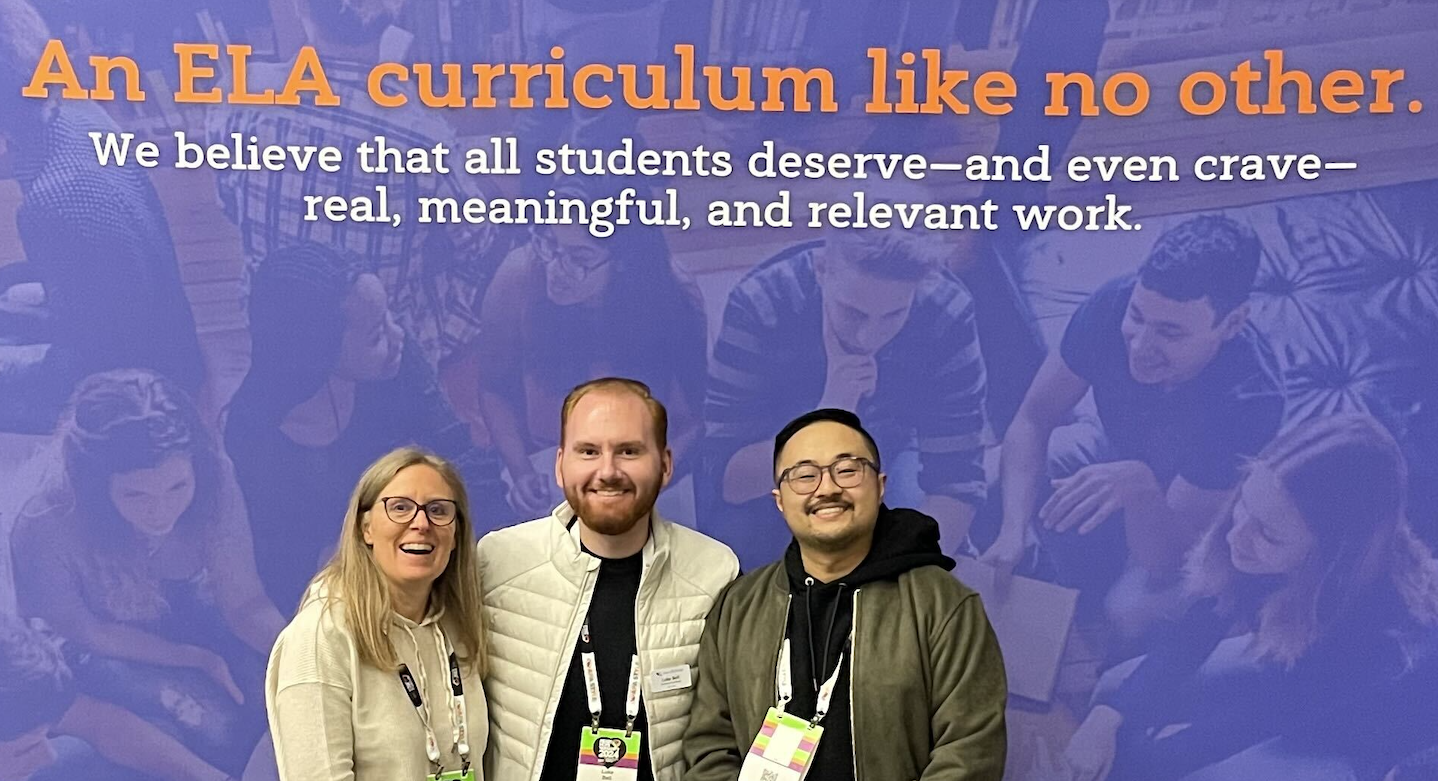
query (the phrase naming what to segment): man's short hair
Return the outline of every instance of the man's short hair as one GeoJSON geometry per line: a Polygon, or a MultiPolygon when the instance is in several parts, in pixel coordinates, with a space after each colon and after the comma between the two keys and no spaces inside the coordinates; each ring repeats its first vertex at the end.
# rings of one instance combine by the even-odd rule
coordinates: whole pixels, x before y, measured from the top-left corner
{"type": "Polygon", "coordinates": [[[852,429],[861,435],[872,453],[876,470],[882,466],[878,447],[874,439],[864,427],[856,414],[847,410],[835,408],[821,408],[804,414],[794,419],[784,426],[775,438],[773,452],[773,471],[777,473],[781,454],[787,443],[800,431],[816,423],[828,421],[838,423],[852,429]]]}
{"type": "Polygon", "coordinates": [[[19,618],[0,614],[0,703],[0,741],[13,740],[40,727],[56,724],[73,703],[76,695],[73,677],[56,643],[49,637],[19,618]]]}
{"type": "MultiPolygon", "coordinates": [[[[828,242],[837,252],[831,253],[843,265],[878,279],[915,282],[923,279],[945,265],[949,250],[939,232],[918,229],[908,230],[896,225],[887,228],[831,229],[826,232],[828,242]]],[[[929,188],[920,183],[904,179],[872,181],[864,186],[863,193],[867,204],[928,204],[937,200],[929,188]]],[[[830,199],[837,200],[853,199],[853,188],[849,185],[835,182],[828,188],[830,199]]]]}
{"type": "Polygon", "coordinates": [[[1183,222],[1162,234],[1139,270],[1139,281],[1143,286],[1172,300],[1184,302],[1208,298],[1218,318],[1222,318],[1248,300],[1254,284],[1261,255],[1261,244],[1253,232],[1231,219],[1221,216],[1201,216],[1183,222]]]}
{"type": "Polygon", "coordinates": [[[831,240],[835,249],[838,262],[877,279],[913,282],[921,281],[941,268],[944,260],[942,248],[932,237],[896,229],[846,232],[831,240]]]}
{"type": "Polygon", "coordinates": [[[630,393],[638,397],[645,405],[651,414],[655,438],[661,451],[667,448],[667,431],[668,419],[666,407],[653,396],[649,387],[644,383],[633,379],[617,377],[605,377],[582,383],[570,391],[564,401],[561,414],[561,443],[565,441],[568,420],[573,410],[584,396],[594,391],[613,391],[630,393]]]}
{"type": "Polygon", "coordinates": [[[46,101],[23,97],[20,92],[30,81],[51,36],[45,21],[35,8],[23,0],[0,0],[0,130],[12,130],[25,113],[38,117],[46,101]]]}

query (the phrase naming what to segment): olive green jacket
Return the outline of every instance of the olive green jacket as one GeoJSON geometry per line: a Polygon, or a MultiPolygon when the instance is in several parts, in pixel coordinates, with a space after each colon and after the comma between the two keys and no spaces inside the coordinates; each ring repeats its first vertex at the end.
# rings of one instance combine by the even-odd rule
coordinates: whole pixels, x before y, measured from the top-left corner
{"type": "MultiPolygon", "coordinates": [[[[939,566],[921,566],[892,579],[864,584],[855,595],[850,691],[856,781],[1001,781],[1007,749],[1005,717],[1007,682],[999,647],[978,595],[939,566]]],[[[734,781],[769,708],[776,704],[775,670],[787,622],[790,594],[782,561],[739,578],[722,593],[709,613],[700,645],[695,700],[684,742],[688,781],[734,781]]]]}

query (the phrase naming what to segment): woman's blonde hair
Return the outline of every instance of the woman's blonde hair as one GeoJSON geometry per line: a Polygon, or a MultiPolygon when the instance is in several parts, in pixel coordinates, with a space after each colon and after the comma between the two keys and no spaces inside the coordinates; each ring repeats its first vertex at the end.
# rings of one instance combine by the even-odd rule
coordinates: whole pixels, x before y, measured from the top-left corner
{"type": "Polygon", "coordinates": [[[486,658],[477,557],[467,494],[457,470],[443,458],[412,446],[393,450],[370,465],[359,480],[349,502],[341,536],[334,556],[315,578],[312,598],[326,599],[330,608],[339,601],[363,662],[384,670],[398,670],[400,663],[388,636],[394,609],[390,588],[373,558],[371,546],[364,541],[364,529],[383,489],[405,468],[422,464],[437,470],[453,492],[458,514],[454,523],[454,547],[446,567],[434,583],[430,605],[442,608],[446,632],[463,664],[483,676],[486,658]]]}
{"type": "Polygon", "coordinates": [[[1226,612],[1254,611],[1256,649],[1262,656],[1290,665],[1299,659],[1313,643],[1342,620],[1368,607],[1362,599],[1378,586],[1396,596],[1411,619],[1422,626],[1438,625],[1438,566],[1429,550],[1413,533],[1406,518],[1407,467],[1399,445],[1376,420],[1364,414],[1338,414],[1307,421],[1280,435],[1257,456],[1256,461],[1272,471],[1314,539],[1313,551],[1294,573],[1277,579],[1243,575],[1233,567],[1227,534],[1233,525],[1232,507],[1204,536],[1190,554],[1187,571],[1189,591],[1196,597],[1216,597],[1226,612]]]}

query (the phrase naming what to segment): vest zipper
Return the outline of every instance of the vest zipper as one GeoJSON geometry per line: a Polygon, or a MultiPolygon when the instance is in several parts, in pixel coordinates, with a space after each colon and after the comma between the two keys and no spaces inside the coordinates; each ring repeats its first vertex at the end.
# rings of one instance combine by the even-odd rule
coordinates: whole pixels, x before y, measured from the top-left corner
{"type": "MultiPolygon", "coordinates": [[[[650,709],[650,699],[643,696],[643,681],[645,677],[644,658],[639,648],[643,620],[640,614],[640,603],[643,599],[645,583],[653,564],[652,560],[649,565],[641,567],[641,576],[635,599],[635,636],[636,644],[635,653],[640,662],[640,681],[641,703],[651,734],[644,740],[646,753],[650,756],[651,764],[651,769],[656,775],[659,771],[654,754],[654,743],[652,739],[653,725],[653,715],[650,709]]],[[[651,525],[651,540],[654,533],[651,525]]]]}
{"type": "MultiPolygon", "coordinates": [[[[540,746],[536,748],[536,754],[534,764],[530,771],[531,781],[537,781],[542,773],[554,727],[554,719],[557,715],[558,700],[554,697],[556,690],[562,695],[573,656],[574,648],[571,644],[568,655],[561,655],[562,662],[559,674],[554,680],[546,706],[546,712],[553,703],[553,712],[547,712],[542,717],[544,722],[540,726],[541,739],[540,746]],[[546,729],[550,735],[545,735],[546,729]]],[[[590,579],[597,579],[597,570],[586,571],[584,580],[581,585],[580,600],[575,606],[570,621],[571,628],[575,622],[573,620],[578,614],[587,592],[592,600],[590,588],[590,579]]],[[[573,633],[574,642],[578,643],[578,635],[573,633]]]]}

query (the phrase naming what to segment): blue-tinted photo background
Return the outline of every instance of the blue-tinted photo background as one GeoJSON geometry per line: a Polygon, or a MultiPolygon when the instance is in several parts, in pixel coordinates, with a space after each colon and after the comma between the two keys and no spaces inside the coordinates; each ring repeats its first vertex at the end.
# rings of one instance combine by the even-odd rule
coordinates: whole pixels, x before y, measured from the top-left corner
{"type": "Polygon", "coordinates": [[[261,686],[269,645],[335,543],[350,490],[364,466],[398,444],[419,443],[458,463],[466,479],[480,532],[547,514],[561,497],[551,467],[564,393],[585,379],[619,374],[644,380],[668,407],[675,479],[659,499],[664,515],[731,544],[748,570],[778,558],[790,539],[769,497],[768,442],[792,416],[822,404],[858,411],[877,436],[891,504],[933,512],[943,528],[943,547],[1079,591],[1073,618],[984,588],[1014,679],[1042,682],[1011,701],[1009,779],[1067,778],[1092,743],[1094,705],[1120,710],[1112,778],[1269,779],[1426,779],[1436,772],[1438,582],[1428,545],[1438,540],[1438,191],[1434,112],[1410,113],[1409,101],[1438,107],[1438,5],[1424,0],[159,0],[130,6],[88,1],[0,0],[0,778],[271,778],[261,686]],[[838,113],[378,108],[366,96],[365,74],[376,62],[546,62],[561,45],[571,71],[584,63],[673,63],[675,43],[695,43],[700,63],[824,67],[834,74],[838,113]],[[676,189],[691,229],[620,226],[611,237],[588,236],[583,228],[304,221],[304,195],[367,195],[386,185],[393,210],[424,196],[593,198],[676,189]],[[525,173],[516,176],[173,170],[174,133],[224,143],[236,132],[268,144],[487,147],[492,137],[517,137],[525,173]],[[1287,65],[1322,74],[1405,68],[1395,113],[1184,114],[1175,98],[1183,77],[1284,49],[1287,65]],[[851,200],[854,194],[956,204],[995,199],[999,230],[884,237],[879,232],[707,227],[708,203],[793,193],[796,222],[806,202],[851,200]],[[782,152],[921,152],[933,161],[1050,148],[1055,182],[971,182],[956,172],[900,188],[877,182],[754,179],[743,161],[771,139],[782,152]],[[1006,116],[864,114],[871,46],[899,52],[941,48],[947,67],[1011,72],[1020,87],[1006,116]],[[248,43],[250,91],[280,84],[300,46],[313,44],[343,106],[175,105],[176,42],[248,43]],[[1061,176],[1068,156],[1315,153],[1357,169],[1312,180],[1072,183],[1061,176]],[[730,150],[737,172],[726,178],[542,177],[532,172],[533,151],[544,146],[730,150]],[[147,101],[40,101],[19,97],[49,37],[60,38],[82,66],[91,53],[134,57],[144,74],[147,101]],[[1096,511],[1098,488],[1066,493],[1098,530],[1084,536],[1034,522],[1063,478],[1078,475],[1118,492],[1147,481],[1167,500],[1160,540],[1186,544],[1149,559],[1137,514],[1096,511]],[[1151,106],[1137,117],[1045,117],[1046,72],[1139,73],[1153,86],[1151,106]],[[1131,308],[1198,303],[1213,314],[1200,332],[1232,313],[1201,286],[1237,274],[1245,302],[1215,356],[1187,339],[1144,327],[1131,308]],[[1136,232],[1021,231],[1006,210],[1011,203],[1100,203],[1110,192],[1135,207],[1136,232]],[[1338,574],[1246,577],[1294,513],[1315,541],[1295,571],[1338,574]],[[161,145],[160,167],[98,166],[88,133],[126,130],[161,145]],[[1209,283],[1133,275],[1156,256],[1209,283]],[[1258,260],[1251,285],[1224,260],[1252,250],[1258,260]],[[1171,388],[1142,377],[1197,361],[1171,388]],[[1003,529],[1027,531],[1002,555],[1003,529]]]}

